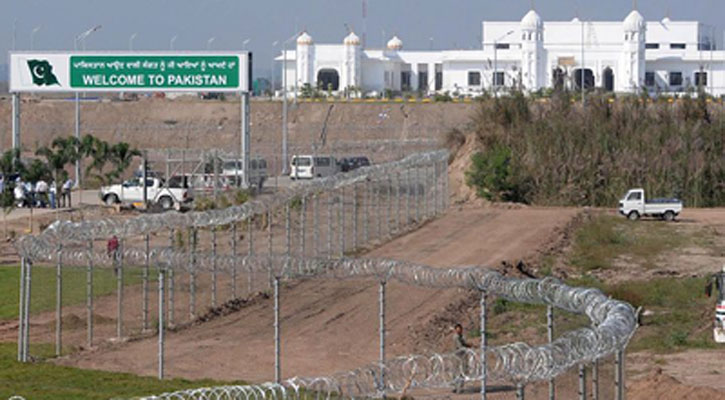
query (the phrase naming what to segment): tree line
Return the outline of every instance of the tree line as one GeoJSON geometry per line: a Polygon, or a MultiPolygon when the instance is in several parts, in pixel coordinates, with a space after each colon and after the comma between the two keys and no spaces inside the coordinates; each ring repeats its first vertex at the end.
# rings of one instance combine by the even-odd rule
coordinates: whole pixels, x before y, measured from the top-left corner
{"type": "Polygon", "coordinates": [[[581,205],[614,207],[628,188],[642,187],[652,196],[675,196],[683,200],[688,207],[725,206],[725,114],[719,105],[708,102],[706,96],[684,97],[676,104],[634,96],[626,96],[613,101],[607,95],[589,95],[585,106],[573,102],[569,92],[556,93],[547,104],[538,103],[520,93],[481,102],[469,125],[478,143],[478,151],[472,156],[471,166],[466,175],[467,183],[481,196],[489,199],[547,205],[581,205]]]}
{"type": "Polygon", "coordinates": [[[85,176],[94,179],[103,185],[120,178],[123,173],[130,167],[134,157],[141,156],[141,151],[124,142],[112,144],[91,135],[86,135],[79,139],[73,136],[55,138],[50,145],[40,147],[34,154],[38,157],[28,160],[24,160],[19,149],[6,150],[0,157],[0,172],[4,178],[5,184],[2,203],[6,206],[13,203],[12,190],[14,182],[10,179],[17,176],[24,181],[33,183],[43,180],[47,182],[55,182],[56,186],[69,178],[66,168],[74,166],[78,160],[90,160],[85,169],[85,176]]]}

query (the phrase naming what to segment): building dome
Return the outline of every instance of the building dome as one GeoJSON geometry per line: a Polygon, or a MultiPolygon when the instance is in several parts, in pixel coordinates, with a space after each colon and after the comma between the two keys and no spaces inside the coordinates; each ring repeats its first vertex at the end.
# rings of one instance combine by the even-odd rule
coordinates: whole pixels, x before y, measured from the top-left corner
{"type": "Polygon", "coordinates": [[[397,35],[396,34],[387,44],[387,48],[390,50],[400,50],[403,48],[403,44],[402,40],[397,37],[397,35]]]}
{"type": "Polygon", "coordinates": [[[663,24],[665,24],[665,25],[670,23],[671,21],[672,20],[668,17],[666,17],[661,20],[662,25],[663,24]]]}
{"type": "Polygon", "coordinates": [[[542,26],[542,21],[540,17],[536,11],[532,9],[522,18],[521,23],[521,28],[525,30],[539,30],[542,26]]]}
{"type": "Polygon", "coordinates": [[[581,22],[579,18],[575,16],[571,21],[573,23],[579,23],[581,22]]]}
{"type": "Polygon", "coordinates": [[[313,44],[313,40],[311,36],[305,31],[297,37],[297,44],[300,45],[311,45],[313,44]]]}
{"type": "Polygon", "coordinates": [[[623,23],[624,30],[630,32],[636,32],[644,29],[645,25],[645,21],[643,17],[637,10],[633,10],[625,19],[623,23]]]}
{"type": "Polygon", "coordinates": [[[349,32],[351,33],[349,35],[345,37],[344,42],[345,45],[356,46],[361,44],[360,38],[353,32],[349,32]]]}

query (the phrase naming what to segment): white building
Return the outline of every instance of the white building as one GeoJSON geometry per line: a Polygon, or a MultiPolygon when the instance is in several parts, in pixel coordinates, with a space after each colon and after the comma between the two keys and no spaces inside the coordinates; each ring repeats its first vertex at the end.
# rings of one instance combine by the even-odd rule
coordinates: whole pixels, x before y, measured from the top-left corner
{"type": "Polygon", "coordinates": [[[296,49],[285,52],[276,59],[282,63],[288,90],[293,93],[305,84],[339,93],[346,88],[355,87],[365,93],[390,91],[431,93],[448,91],[453,94],[474,95],[483,91],[504,91],[515,86],[529,92],[561,85],[577,90],[583,82],[586,88],[594,87],[616,92],[636,92],[645,88],[651,93],[674,93],[701,88],[716,96],[725,95],[725,51],[716,49],[716,28],[694,21],[675,21],[665,18],[660,21],[646,22],[636,9],[622,21],[609,22],[569,21],[546,22],[532,9],[518,22],[482,22],[482,50],[405,51],[402,40],[396,36],[389,40],[385,49],[364,49],[357,35],[350,33],[341,44],[316,44],[306,31],[298,37],[296,49]]]}

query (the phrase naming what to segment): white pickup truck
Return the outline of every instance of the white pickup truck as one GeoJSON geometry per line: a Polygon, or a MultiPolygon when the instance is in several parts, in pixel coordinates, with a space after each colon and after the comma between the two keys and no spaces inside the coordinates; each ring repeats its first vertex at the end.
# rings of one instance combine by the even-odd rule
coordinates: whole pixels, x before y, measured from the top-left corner
{"type": "Polygon", "coordinates": [[[637,220],[643,216],[648,216],[659,217],[666,221],[673,221],[681,212],[683,208],[683,203],[676,198],[670,199],[663,198],[657,199],[646,200],[644,189],[639,188],[629,190],[625,196],[619,201],[619,213],[631,220],[637,220]]]}
{"type": "MultiPolygon", "coordinates": [[[[189,190],[186,185],[176,182],[176,184],[165,185],[161,179],[157,178],[147,177],[146,182],[147,199],[151,203],[158,204],[164,209],[180,208],[181,205],[192,200],[189,190]]],[[[143,202],[143,178],[133,178],[122,183],[109,186],[102,187],[99,194],[102,201],[107,205],[111,205],[121,203],[143,202]]]]}

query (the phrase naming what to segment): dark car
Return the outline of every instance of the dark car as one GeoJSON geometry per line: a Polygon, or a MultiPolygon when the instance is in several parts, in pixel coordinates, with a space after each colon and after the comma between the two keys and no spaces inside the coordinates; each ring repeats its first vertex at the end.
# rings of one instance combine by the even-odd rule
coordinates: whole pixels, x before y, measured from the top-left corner
{"type": "Polygon", "coordinates": [[[342,172],[349,172],[362,167],[366,167],[371,165],[370,161],[367,157],[363,156],[359,156],[355,157],[347,157],[340,160],[340,167],[342,172]]]}

